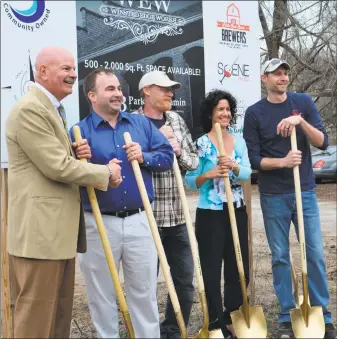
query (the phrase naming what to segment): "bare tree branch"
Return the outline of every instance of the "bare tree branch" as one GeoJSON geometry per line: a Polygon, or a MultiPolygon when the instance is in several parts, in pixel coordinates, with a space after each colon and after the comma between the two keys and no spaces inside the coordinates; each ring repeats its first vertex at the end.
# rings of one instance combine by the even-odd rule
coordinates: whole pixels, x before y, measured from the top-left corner
{"type": "MultiPolygon", "coordinates": [[[[297,26],[305,32],[311,35],[319,38],[326,42],[327,45],[328,43],[322,36],[322,34],[318,34],[314,32],[312,32],[308,30],[295,18],[291,15],[287,7],[284,7],[285,11],[288,17],[293,24],[297,26]]],[[[330,22],[325,26],[328,27],[336,22],[336,18],[332,18],[330,22]]],[[[278,2],[277,0],[276,2],[278,2]]]]}
{"type": "Polygon", "coordinates": [[[309,9],[317,5],[317,4],[321,4],[321,1],[318,1],[314,3],[305,8],[298,11],[292,14],[293,16],[297,16],[295,15],[300,14],[309,9]]]}
{"type": "MultiPolygon", "coordinates": [[[[261,6],[261,2],[259,2],[259,16],[262,28],[264,35],[265,36],[269,35],[270,31],[269,31],[266,19],[261,6]]],[[[266,39],[266,42],[268,50],[270,50],[271,46],[269,46],[269,41],[270,40],[266,39]]]]}
{"type": "Polygon", "coordinates": [[[302,86],[301,84],[300,91],[302,92],[306,92],[310,87],[324,76],[324,73],[322,73],[318,75],[317,76],[310,79],[305,83],[302,86]]]}
{"type": "Polygon", "coordinates": [[[284,48],[286,50],[301,64],[308,69],[315,73],[316,73],[320,74],[321,72],[314,68],[313,68],[308,64],[301,60],[294,50],[289,46],[285,44],[282,42],[280,42],[280,46],[284,48]]]}
{"type": "Polygon", "coordinates": [[[325,91],[321,92],[305,92],[309,95],[312,96],[327,97],[333,97],[333,92],[331,91],[325,91]]]}
{"type": "MultiPolygon", "coordinates": [[[[323,122],[328,127],[337,116],[337,35],[337,0],[308,1],[292,0],[273,0],[267,1],[259,0],[259,16],[263,34],[261,40],[265,41],[267,50],[261,48],[261,60],[267,56],[268,58],[281,57],[289,62],[291,66],[291,73],[289,89],[298,92],[305,92],[314,97],[322,116],[323,122]]],[[[266,90],[262,88],[262,94],[266,90]]]]}

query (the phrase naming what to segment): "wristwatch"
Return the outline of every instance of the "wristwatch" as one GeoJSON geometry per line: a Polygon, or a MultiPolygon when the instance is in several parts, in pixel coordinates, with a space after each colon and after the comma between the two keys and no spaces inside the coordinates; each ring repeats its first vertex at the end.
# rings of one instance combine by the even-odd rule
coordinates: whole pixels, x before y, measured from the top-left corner
{"type": "Polygon", "coordinates": [[[108,167],[109,171],[109,180],[110,180],[112,176],[112,172],[111,168],[107,165],[106,166],[108,167]]]}

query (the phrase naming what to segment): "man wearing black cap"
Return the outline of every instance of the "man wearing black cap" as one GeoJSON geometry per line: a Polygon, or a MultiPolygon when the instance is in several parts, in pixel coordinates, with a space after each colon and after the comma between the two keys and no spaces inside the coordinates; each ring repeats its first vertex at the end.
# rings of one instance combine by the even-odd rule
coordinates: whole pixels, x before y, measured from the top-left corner
{"type": "Polygon", "coordinates": [[[261,68],[261,78],[267,91],[267,96],[247,109],[245,116],[243,134],[246,141],[252,168],[259,171],[259,184],[260,198],[267,238],[272,255],[272,265],[274,286],[280,306],[280,311],[278,316],[279,328],[279,337],[293,336],[290,318],[290,310],[296,308],[295,299],[292,293],[292,286],[289,253],[289,233],[291,220],[298,232],[294,187],[293,167],[299,165],[301,185],[308,271],[310,301],[312,306],[322,306],[326,327],[325,338],[335,338],[336,331],[332,323],[331,313],[326,309],[329,302],[329,295],[318,206],[315,191],[315,181],[312,166],[310,144],[324,151],[328,146],[328,138],[316,107],[310,96],[303,93],[296,93],[286,92],[289,81],[288,72],[291,68],[287,62],[279,59],[270,59],[261,68]],[[290,136],[293,128],[296,128],[298,151],[291,151],[290,136]]]}

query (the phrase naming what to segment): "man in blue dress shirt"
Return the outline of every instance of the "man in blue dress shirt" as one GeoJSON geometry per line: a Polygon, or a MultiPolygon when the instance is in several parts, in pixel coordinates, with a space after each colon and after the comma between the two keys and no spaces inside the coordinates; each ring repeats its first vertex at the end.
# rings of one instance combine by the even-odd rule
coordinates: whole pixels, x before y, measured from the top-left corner
{"type": "MultiPolygon", "coordinates": [[[[173,150],[166,138],[145,116],[133,115],[120,111],[123,99],[121,85],[112,71],[100,68],[90,73],[85,79],[83,89],[92,107],[92,113],[86,118],[78,123],[83,137],[88,140],[92,152],[91,163],[103,164],[112,159],[121,165],[122,181],[118,187],[109,189],[103,193],[96,191],[97,197],[117,268],[122,260],[127,303],[135,332],[137,338],[160,338],[159,315],[156,295],[157,277],[157,255],[154,243],[130,161],[138,160],[150,202],[154,200],[152,172],[168,171],[173,166],[173,150]],[[125,145],[124,132],[131,133],[132,143],[125,145]]],[[[82,194],[85,212],[88,248],[87,252],[78,258],[85,280],[91,317],[99,338],[119,338],[118,319],[118,311],[116,303],[116,295],[86,190],[82,188],[82,194]]]]}

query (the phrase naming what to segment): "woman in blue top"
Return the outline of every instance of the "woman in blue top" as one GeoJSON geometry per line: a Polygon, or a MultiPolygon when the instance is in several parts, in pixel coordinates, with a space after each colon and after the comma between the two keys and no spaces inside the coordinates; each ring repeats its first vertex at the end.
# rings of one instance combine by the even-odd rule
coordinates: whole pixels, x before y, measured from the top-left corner
{"type": "Polygon", "coordinates": [[[195,223],[196,235],[198,241],[201,265],[203,273],[210,318],[210,329],[221,328],[225,338],[229,335],[228,329],[235,336],[231,320],[230,313],[238,309],[242,304],[242,297],[229,217],[227,202],[224,189],[224,174],[228,173],[230,180],[240,242],[247,286],[249,282],[248,231],[248,221],[242,188],[240,181],[249,180],[251,173],[251,169],[245,142],[242,137],[231,134],[228,129],[236,123],[237,101],[230,93],[219,90],[215,90],[207,94],[201,105],[201,125],[206,133],[195,141],[199,155],[199,168],[186,174],[185,178],[188,188],[200,191],[195,223]],[[224,147],[226,156],[219,156],[215,127],[217,121],[221,125],[224,147]],[[224,309],[221,300],[221,269],[224,261],[224,309]]]}

